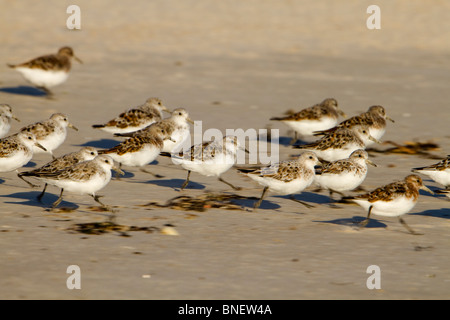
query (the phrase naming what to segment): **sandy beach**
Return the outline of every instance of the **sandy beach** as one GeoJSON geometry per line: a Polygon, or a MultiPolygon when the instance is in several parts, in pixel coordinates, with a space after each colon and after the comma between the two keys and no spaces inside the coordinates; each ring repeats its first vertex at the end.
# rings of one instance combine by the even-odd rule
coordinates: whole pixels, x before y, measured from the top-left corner
{"type": "MultiPolygon", "coordinates": [[[[378,167],[371,167],[362,186],[366,191],[405,177],[413,168],[435,163],[450,154],[449,111],[450,59],[450,3],[446,1],[309,1],[133,1],[133,5],[119,1],[77,1],[81,14],[81,30],[68,30],[66,23],[70,1],[40,1],[29,6],[26,2],[0,0],[0,25],[3,43],[0,52],[0,103],[8,103],[21,122],[12,122],[11,134],[30,123],[46,119],[54,112],[64,112],[79,131],[69,130],[65,143],[54,152],[56,157],[88,145],[103,149],[117,144],[123,139],[92,128],[93,124],[105,122],[125,110],[143,103],[149,97],[160,97],[169,109],[186,108],[193,120],[202,121],[202,129],[280,129],[279,157],[281,161],[299,153],[287,144],[292,134],[283,124],[268,120],[289,110],[300,110],[333,96],[349,117],[365,111],[372,105],[382,105],[395,123],[389,123],[381,145],[368,154],[378,167]],[[48,99],[5,64],[22,62],[43,54],[54,53],[63,45],[70,45],[84,64],[73,62],[69,80],[53,90],[55,99],[48,99]],[[438,147],[414,154],[378,152],[394,146],[389,141],[403,145],[408,142],[433,143],[438,147]],[[381,30],[369,30],[366,25],[368,5],[377,4],[381,10],[381,30]]],[[[288,300],[319,299],[450,299],[449,253],[450,201],[442,195],[421,192],[417,205],[404,218],[411,227],[424,235],[409,235],[396,218],[374,216],[367,228],[357,229],[353,221],[365,219],[366,212],[357,205],[341,204],[331,209],[327,191],[315,192],[313,186],[295,197],[316,206],[309,209],[284,197],[269,193],[256,213],[250,211],[263,188],[231,168],[223,178],[243,188],[236,192],[214,178],[192,173],[189,188],[179,191],[187,172],[163,156],[146,168],[165,176],[159,179],[128,166],[124,178],[112,180],[100,193],[103,201],[117,210],[116,223],[125,228],[98,234],[82,233],[77,226],[107,221],[109,212],[101,211],[91,197],[66,193],[60,210],[48,211],[60,191],[50,185],[41,203],[35,199],[42,188],[30,188],[12,172],[0,174],[0,299],[13,299],[262,299],[288,300]],[[201,198],[207,193],[243,196],[227,208],[203,207],[203,211],[158,206],[179,195],[201,198]],[[77,264],[81,272],[81,289],[67,289],[68,267],[77,264]],[[375,265],[381,269],[381,289],[367,288],[368,266],[375,265]],[[177,235],[167,234],[164,230],[176,231],[177,235]]],[[[49,154],[38,154],[19,172],[39,167],[52,159],[49,154]]],[[[424,183],[434,191],[443,187],[423,175],[424,183]]]]}

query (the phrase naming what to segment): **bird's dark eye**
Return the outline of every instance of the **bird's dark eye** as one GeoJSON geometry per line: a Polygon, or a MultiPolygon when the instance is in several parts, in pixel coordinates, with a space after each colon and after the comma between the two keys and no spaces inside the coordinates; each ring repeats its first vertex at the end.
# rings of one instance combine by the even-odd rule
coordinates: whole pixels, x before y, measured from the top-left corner
{"type": "Polygon", "coordinates": [[[309,156],[309,159],[313,159],[313,157],[311,156],[309,156]]]}

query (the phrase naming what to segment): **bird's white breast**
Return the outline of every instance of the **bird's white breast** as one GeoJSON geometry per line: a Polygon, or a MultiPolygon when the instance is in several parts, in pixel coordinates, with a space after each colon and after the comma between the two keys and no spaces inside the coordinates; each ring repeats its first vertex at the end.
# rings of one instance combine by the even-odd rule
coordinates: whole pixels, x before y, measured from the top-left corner
{"type": "Polygon", "coordinates": [[[27,68],[19,67],[15,69],[22,74],[24,78],[33,84],[37,86],[44,87],[48,88],[56,86],[66,81],[68,77],[69,73],[64,71],[58,71],[44,70],[36,68],[27,68]]]}

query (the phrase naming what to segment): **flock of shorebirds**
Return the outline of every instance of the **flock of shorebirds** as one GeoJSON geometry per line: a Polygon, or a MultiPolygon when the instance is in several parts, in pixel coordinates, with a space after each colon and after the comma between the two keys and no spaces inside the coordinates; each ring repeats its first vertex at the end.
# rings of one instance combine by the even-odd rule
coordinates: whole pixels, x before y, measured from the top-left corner
{"type": "MultiPolygon", "coordinates": [[[[190,135],[190,126],[193,122],[185,109],[180,108],[169,111],[158,98],[149,98],[144,104],[127,110],[105,123],[91,125],[96,129],[125,139],[110,149],[98,149],[89,147],[55,158],[52,153],[65,141],[68,127],[78,131],[65,114],[55,113],[49,119],[23,127],[19,132],[8,136],[12,119],[17,119],[8,104],[0,105],[0,172],[16,171],[19,177],[31,186],[36,187],[29,179],[36,179],[46,185],[37,199],[42,200],[48,184],[59,187],[62,192],[51,208],[55,208],[60,204],[64,191],[87,194],[106,209],[113,210],[100,201],[97,192],[106,186],[112,178],[111,169],[122,175],[121,165],[139,168],[147,172],[144,168],[160,156],[167,156],[187,171],[187,177],[180,189],[182,190],[188,185],[191,172],[213,177],[237,190],[241,189],[222,179],[222,175],[236,164],[237,153],[241,150],[245,152],[244,144],[234,135],[192,146],[187,150],[179,151],[179,147],[190,135]],[[28,171],[19,171],[38,151],[52,154],[53,160],[41,167],[28,171]],[[171,113],[169,117],[163,118],[163,112],[171,113]]],[[[343,194],[359,187],[366,177],[369,165],[374,165],[364,148],[380,141],[386,130],[386,120],[394,121],[386,115],[385,109],[378,105],[372,106],[365,112],[339,122],[339,117],[348,117],[339,108],[336,99],[326,99],[320,103],[283,117],[275,117],[269,120],[279,121],[288,126],[296,133],[291,143],[294,149],[303,151],[297,158],[257,168],[238,168],[239,172],[263,186],[262,194],[252,210],[257,210],[268,192],[284,195],[308,207],[312,205],[294,198],[295,194],[300,193],[314,183],[329,191],[331,200],[333,193],[338,193],[346,200],[358,204],[367,211],[367,218],[358,225],[366,226],[372,215],[398,217],[402,225],[412,234],[418,234],[407,225],[402,216],[413,208],[418,200],[420,189],[433,193],[424,183],[418,174],[410,174],[402,180],[393,182],[367,193],[350,197],[343,194]],[[316,141],[311,143],[295,144],[298,140],[315,137],[316,141]]],[[[71,66],[71,58],[76,58],[71,47],[63,47],[55,54],[42,56],[21,64],[9,66],[20,72],[29,82],[51,95],[50,88],[62,83],[67,79],[71,66]]],[[[445,187],[441,192],[450,197],[450,156],[440,162],[419,168],[413,168],[412,172],[423,174],[445,187]]]]}

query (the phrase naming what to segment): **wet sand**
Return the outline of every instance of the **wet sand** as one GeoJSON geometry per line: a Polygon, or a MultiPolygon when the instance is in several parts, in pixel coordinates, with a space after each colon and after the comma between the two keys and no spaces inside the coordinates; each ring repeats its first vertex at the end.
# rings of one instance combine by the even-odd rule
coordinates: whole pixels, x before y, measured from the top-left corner
{"type": "MultiPolygon", "coordinates": [[[[216,3],[209,1],[138,1],[135,6],[109,1],[78,1],[81,11],[81,30],[71,31],[66,28],[68,2],[41,1],[30,7],[21,2],[0,1],[0,22],[3,38],[0,54],[0,102],[10,104],[21,123],[13,122],[12,133],[29,123],[48,118],[53,112],[65,112],[80,131],[69,130],[67,140],[54,154],[61,155],[87,145],[103,148],[117,144],[121,139],[91,128],[92,124],[103,122],[152,96],[160,97],[169,108],[185,107],[193,120],[201,120],[203,128],[234,129],[271,128],[280,130],[280,160],[298,153],[286,144],[290,137],[287,127],[268,120],[290,109],[298,110],[333,96],[349,116],[365,111],[370,105],[381,104],[396,122],[389,123],[383,141],[431,141],[440,147],[430,155],[443,158],[450,153],[448,89],[450,82],[449,4],[442,1],[378,1],[381,11],[381,30],[367,30],[366,25],[368,1],[347,1],[328,5],[305,1],[256,1],[216,3]],[[84,64],[74,63],[68,82],[54,88],[55,99],[46,99],[6,65],[55,51],[62,45],[71,45],[84,64]]],[[[0,175],[1,220],[0,225],[0,299],[450,299],[449,254],[450,202],[443,196],[422,193],[415,208],[403,218],[422,236],[409,235],[395,218],[376,217],[364,230],[355,228],[353,221],[363,219],[367,213],[357,205],[339,204],[339,208],[329,208],[327,191],[315,192],[313,187],[295,197],[315,205],[311,210],[284,197],[268,194],[257,213],[250,212],[254,198],[235,201],[241,209],[208,208],[202,212],[149,206],[150,201],[161,203],[180,195],[199,197],[208,192],[260,197],[262,188],[233,169],[224,174],[225,179],[244,188],[236,192],[213,178],[192,174],[190,186],[183,193],[178,190],[187,175],[184,170],[162,157],[148,168],[165,176],[158,179],[129,167],[124,178],[112,181],[101,193],[104,202],[117,208],[117,224],[145,228],[140,231],[113,231],[96,236],[72,230],[75,224],[104,222],[109,214],[98,210],[92,198],[67,193],[61,205],[75,210],[47,212],[60,191],[50,186],[42,204],[35,199],[41,189],[31,189],[12,172],[0,175]],[[69,290],[66,285],[68,265],[78,265],[81,270],[81,290],[69,290]],[[370,290],[366,287],[367,269],[372,264],[381,268],[381,290],[370,290]],[[173,236],[160,232],[167,225],[176,230],[179,235],[173,236]]],[[[420,155],[372,153],[371,158],[379,167],[370,169],[363,187],[368,190],[405,177],[413,167],[428,165],[439,161],[420,155]]],[[[45,154],[35,156],[25,170],[45,164],[51,157],[45,154]]],[[[424,177],[425,184],[435,191],[442,186],[424,177]]],[[[376,149],[386,149],[391,145],[379,145],[376,149]]]]}

